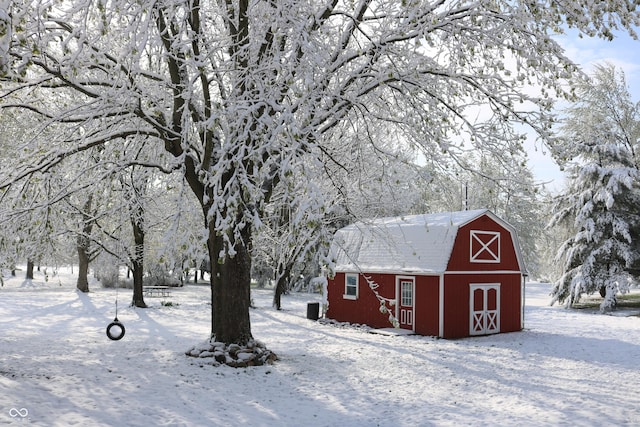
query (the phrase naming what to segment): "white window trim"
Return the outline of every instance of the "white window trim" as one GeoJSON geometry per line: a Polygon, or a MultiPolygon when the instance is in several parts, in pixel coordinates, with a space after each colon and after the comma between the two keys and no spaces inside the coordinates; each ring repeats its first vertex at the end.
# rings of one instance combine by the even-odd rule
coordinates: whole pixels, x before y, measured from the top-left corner
{"type": "Polygon", "coordinates": [[[353,273],[345,273],[345,285],[344,290],[343,299],[353,300],[357,300],[359,295],[359,274],[353,273]],[[356,293],[355,295],[351,295],[347,294],[347,286],[349,278],[350,277],[355,277],[355,283],[356,293]]]}
{"type": "Polygon", "coordinates": [[[414,304],[414,281],[410,280],[401,280],[399,281],[400,287],[400,305],[403,306],[409,306],[413,308],[414,304]],[[410,285],[410,295],[411,303],[409,304],[405,304],[405,298],[403,286],[405,284],[410,285]]]}
{"type": "Polygon", "coordinates": [[[470,263],[501,263],[501,232],[479,230],[470,230],[470,263]],[[486,244],[477,236],[478,234],[493,235],[494,237],[486,244]],[[496,238],[498,245],[497,254],[493,253],[488,247],[496,238]],[[486,252],[487,252],[493,256],[493,259],[477,259],[477,257],[486,252]],[[482,247],[474,253],[473,246],[474,241],[479,242],[482,247]]]}

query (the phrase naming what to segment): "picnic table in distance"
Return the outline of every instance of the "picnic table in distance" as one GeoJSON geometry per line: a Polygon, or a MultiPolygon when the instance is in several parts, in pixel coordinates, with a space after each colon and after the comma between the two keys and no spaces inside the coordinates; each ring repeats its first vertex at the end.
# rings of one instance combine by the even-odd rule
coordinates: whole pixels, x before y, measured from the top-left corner
{"type": "Polygon", "coordinates": [[[171,288],[168,286],[143,286],[143,290],[144,296],[155,297],[171,297],[171,288]]]}

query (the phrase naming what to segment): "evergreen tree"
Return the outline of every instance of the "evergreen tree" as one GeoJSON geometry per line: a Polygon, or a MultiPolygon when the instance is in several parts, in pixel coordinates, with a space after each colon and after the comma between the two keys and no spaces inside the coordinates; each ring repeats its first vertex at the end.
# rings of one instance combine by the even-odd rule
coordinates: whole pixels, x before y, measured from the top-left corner
{"type": "Polygon", "coordinates": [[[615,307],[617,292],[627,292],[630,278],[629,270],[638,259],[633,237],[639,232],[640,218],[637,212],[637,206],[640,202],[638,157],[637,150],[640,143],[640,117],[637,104],[632,103],[625,84],[624,75],[610,65],[597,67],[592,77],[578,83],[578,92],[580,101],[567,110],[567,117],[562,129],[562,139],[554,148],[554,155],[568,166],[569,177],[566,192],[557,198],[551,225],[567,224],[573,221],[573,233],[560,247],[556,260],[562,261],[562,275],[555,285],[553,292],[553,302],[565,302],[570,307],[578,301],[582,293],[592,294],[599,291],[604,298],[600,310],[604,311],[615,307]]]}

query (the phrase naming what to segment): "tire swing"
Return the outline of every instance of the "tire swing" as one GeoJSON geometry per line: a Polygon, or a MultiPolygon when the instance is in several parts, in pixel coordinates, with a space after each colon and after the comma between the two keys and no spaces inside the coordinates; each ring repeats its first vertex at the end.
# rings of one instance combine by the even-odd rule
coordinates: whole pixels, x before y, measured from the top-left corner
{"type": "MultiPolygon", "coordinates": [[[[125,327],[116,317],[113,322],[110,323],[107,328],[106,331],[107,336],[112,340],[116,341],[119,340],[124,337],[125,333],[125,327]],[[112,334],[111,330],[114,326],[115,327],[119,328],[119,332],[118,334],[112,334]]],[[[118,332],[117,328],[115,332],[118,332]]]]}
{"type": "Polygon", "coordinates": [[[116,341],[122,339],[125,334],[125,328],[123,324],[118,320],[117,315],[117,309],[118,297],[117,284],[116,286],[116,290],[115,313],[115,317],[113,321],[107,326],[106,333],[109,339],[116,341]],[[114,333],[112,333],[111,329],[115,327],[114,333]]]}

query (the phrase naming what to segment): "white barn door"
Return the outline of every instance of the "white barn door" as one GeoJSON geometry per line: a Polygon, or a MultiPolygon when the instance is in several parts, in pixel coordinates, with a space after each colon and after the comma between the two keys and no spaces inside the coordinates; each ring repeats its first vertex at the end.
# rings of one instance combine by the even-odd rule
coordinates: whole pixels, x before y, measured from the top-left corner
{"type": "Polygon", "coordinates": [[[498,333],[500,332],[500,284],[470,284],[470,335],[484,335],[498,333]]]}

